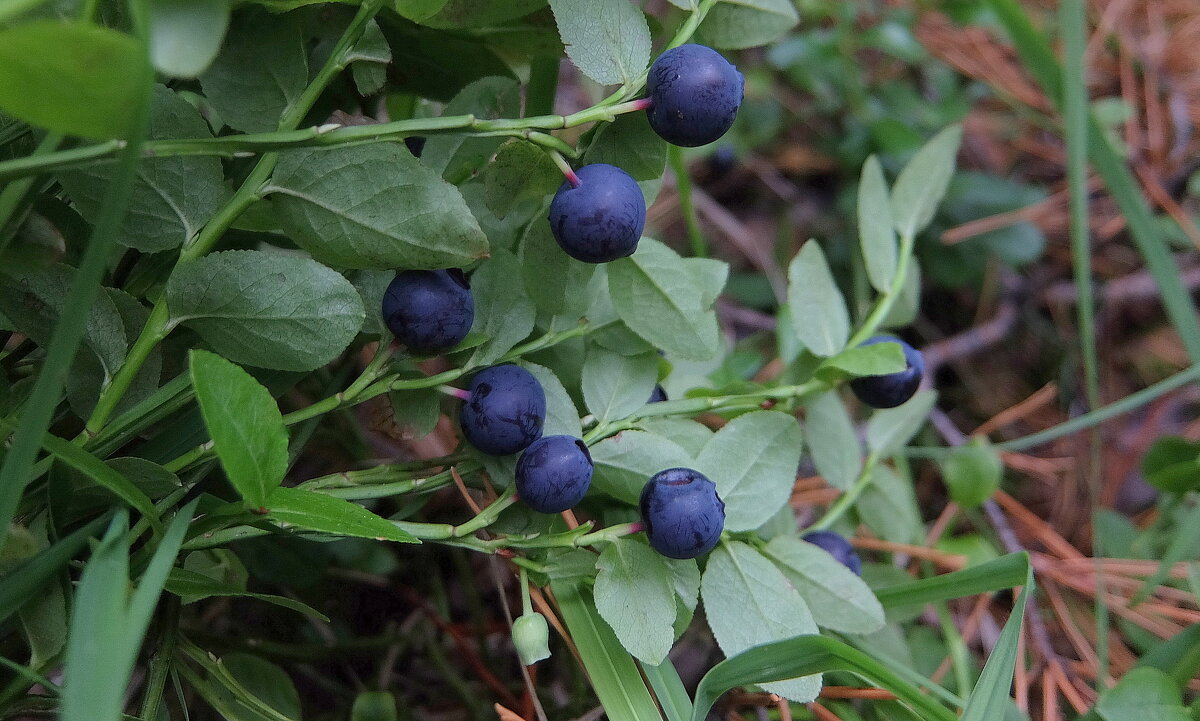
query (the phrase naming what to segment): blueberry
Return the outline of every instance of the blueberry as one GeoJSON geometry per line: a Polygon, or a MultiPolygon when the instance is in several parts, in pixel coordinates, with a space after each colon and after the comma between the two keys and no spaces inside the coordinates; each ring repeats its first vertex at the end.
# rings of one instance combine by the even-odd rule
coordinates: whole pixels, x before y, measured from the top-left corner
{"type": "Polygon", "coordinates": [[[856,574],[862,576],[862,564],[861,560],[847,539],[835,532],[822,530],[810,532],[802,536],[803,540],[820,547],[831,555],[840,563],[856,574]]]}
{"type": "Polygon", "coordinates": [[[474,376],[468,389],[469,397],[461,410],[460,425],[466,439],[479,450],[491,455],[508,455],[525,449],[542,435],[546,406],[544,390],[535,377],[525,369],[515,365],[501,365],[487,368],[474,376]]]}
{"type": "Polygon", "coordinates": [[[688,468],[672,468],[660,472],[652,476],[641,492],[640,511],[650,545],[662,555],[677,559],[694,558],[712,549],[720,539],[725,517],[724,504],[718,496],[715,484],[701,473],[688,468]]]}
{"type": "Polygon", "coordinates": [[[743,97],[743,77],[736,67],[711,48],[694,44],[685,44],[662,54],[650,68],[647,81],[648,95],[651,105],[647,112],[650,125],[657,134],[672,145],[692,147],[714,142],[727,132],[734,122],[743,97]]]}
{"type": "Polygon", "coordinates": [[[470,331],[474,318],[474,303],[467,279],[460,269],[443,270],[411,270],[398,273],[388,286],[383,298],[382,311],[384,321],[400,343],[415,353],[432,355],[444,352],[457,346],[470,331]]]}
{"type": "Polygon", "coordinates": [[[565,181],[555,195],[550,206],[549,219],[552,232],[559,246],[571,257],[590,263],[601,263],[632,255],[636,249],[645,223],[646,213],[645,199],[636,181],[624,171],[612,165],[598,163],[581,167],[577,173],[580,184],[575,186],[565,181]]]}
{"type": "Polygon", "coordinates": [[[660,385],[656,385],[652,392],[651,396],[647,402],[652,403],[667,401],[668,397],[664,388],[660,385]]]}
{"type": "Polygon", "coordinates": [[[545,513],[558,513],[573,507],[583,499],[590,485],[593,472],[593,463],[587,447],[580,439],[566,435],[542,436],[532,443],[524,452],[518,461],[515,473],[517,491],[520,499],[533,510],[545,513]]]}
{"type": "Polygon", "coordinates": [[[907,365],[906,369],[897,373],[879,376],[867,376],[851,380],[850,386],[855,395],[864,403],[872,407],[882,409],[898,407],[913,397],[919,387],[924,371],[924,363],[921,353],[905,342],[892,336],[880,335],[863,342],[863,346],[884,342],[897,343],[902,348],[907,365]]]}

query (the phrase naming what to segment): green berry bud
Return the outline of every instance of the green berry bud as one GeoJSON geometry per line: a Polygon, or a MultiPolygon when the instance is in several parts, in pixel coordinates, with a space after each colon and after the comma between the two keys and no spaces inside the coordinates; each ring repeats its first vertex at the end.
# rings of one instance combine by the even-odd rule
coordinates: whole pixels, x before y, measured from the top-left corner
{"type": "Polygon", "coordinates": [[[528,666],[551,655],[548,646],[549,631],[546,619],[538,612],[528,612],[516,619],[513,625],[513,642],[522,664],[528,666]]]}

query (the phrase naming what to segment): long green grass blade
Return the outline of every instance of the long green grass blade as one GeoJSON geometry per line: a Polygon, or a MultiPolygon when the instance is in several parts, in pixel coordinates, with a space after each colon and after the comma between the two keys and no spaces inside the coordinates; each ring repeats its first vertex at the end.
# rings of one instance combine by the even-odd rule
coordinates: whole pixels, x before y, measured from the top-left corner
{"type": "Polygon", "coordinates": [[[668,659],[658,666],[642,665],[642,672],[652,689],[668,721],[689,721],[692,713],[692,701],[672,662],[668,659]]]}
{"type": "Polygon", "coordinates": [[[128,546],[125,537],[128,527],[128,513],[122,509],[112,521],[105,535],[86,565],[76,595],[65,659],[61,721],[116,721],[120,718],[126,686],[133,659],[126,660],[125,620],[128,591],[128,546]]]}
{"type": "Polygon", "coordinates": [[[130,82],[141,87],[137,120],[117,163],[112,182],[106,191],[101,211],[89,240],[79,269],[68,295],[36,381],[0,471],[0,542],[4,538],[23,491],[31,476],[31,471],[51,419],[58,405],[67,372],[84,334],[88,311],[100,289],[100,284],[130,200],[143,144],[149,127],[149,91],[153,76],[147,60],[142,77],[130,78],[130,82]]]}
{"type": "Polygon", "coordinates": [[[610,721],[661,721],[662,717],[632,658],[622,646],[606,623],[601,619],[585,589],[579,584],[571,581],[559,580],[552,582],[552,588],[564,621],[579,652],[594,689],[610,721]]]}
{"type": "Polygon", "coordinates": [[[105,515],[76,530],[31,558],[0,579],[0,622],[6,620],[39,592],[45,584],[77,554],[86,547],[89,540],[109,522],[111,516],[105,515]]]}
{"type": "MultiPolygon", "coordinates": [[[[1125,218],[1132,238],[1157,284],[1168,316],[1179,334],[1192,361],[1200,364],[1200,316],[1181,280],[1179,271],[1139,189],[1127,165],[1112,147],[1093,114],[1089,114],[1087,120],[1087,155],[1097,172],[1101,176],[1125,218]]],[[[1052,102],[1061,107],[1064,102],[1062,69],[1047,40],[1032,24],[1017,0],[987,0],[1010,37],[1026,68],[1038,81],[1052,102]]]]}
{"type": "Polygon", "coordinates": [[[1003,718],[1009,705],[1009,692],[1017,659],[1019,638],[1029,596],[1034,588],[1032,568],[1028,568],[1024,586],[998,640],[990,655],[962,714],[961,721],[992,721],[1003,718]]]}
{"type": "Polygon", "coordinates": [[[899,700],[927,721],[955,721],[955,715],[917,687],[902,679],[885,666],[860,651],[834,639],[817,635],[805,635],[753,647],[714,666],[702,679],[697,689],[692,721],[703,721],[717,698],[725,692],[738,686],[785,680],[802,676],[838,670],[853,672],[870,682],[895,694],[899,700]]]}
{"type": "Polygon", "coordinates": [[[954,572],[895,586],[878,589],[875,594],[884,608],[892,608],[932,603],[1010,588],[1023,584],[1031,568],[1028,554],[1023,552],[1006,555],[980,565],[954,572]]]}

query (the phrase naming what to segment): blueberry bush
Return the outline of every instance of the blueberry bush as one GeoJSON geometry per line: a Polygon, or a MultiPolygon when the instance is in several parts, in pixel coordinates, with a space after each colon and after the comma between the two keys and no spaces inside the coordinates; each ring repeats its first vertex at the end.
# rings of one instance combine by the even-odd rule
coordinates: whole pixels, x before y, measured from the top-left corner
{"type": "MultiPolygon", "coordinates": [[[[952,186],[963,129],[948,119],[899,165],[858,157],[852,246],[864,262],[853,294],[817,239],[789,258],[772,342],[782,373],[767,382],[736,371],[739,350],[719,325],[715,305],[730,279],[726,262],[661,242],[647,216],[680,149],[718,142],[735,126],[749,90],[736,53],[765,46],[777,57],[799,14],[787,0],[365,0],[337,4],[302,0],[22,0],[0,3],[0,432],[0,571],[5,683],[0,688],[0,716],[99,721],[169,719],[412,718],[387,681],[405,650],[422,643],[476,717],[490,717],[513,693],[492,675],[484,705],[425,631],[386,617],[387,644],[355,636],[359,614],[388,614],[388,602],[362,608],[335,602],[336,585],[405,572],[486,587],[505,624],[482,653],[495,667],[517,667],[536,699],[539,673],[584,680],[571,694],[596,699],[612,721],[702,721],[727,690],[760,689],[803,714],[825,685],[865,682],[890,694],[875,718],[1020,719],[1008,695],[1032,576],[1028,556],[1015,552],[941,575],[864,562],[847,539],[860,524],[890,544],[920,544],[922,531],[908,450],[938,398],[919,351],[897,336],[916,316],[920,292],[917,246],[952,186]],[[981,672],[949,692],[894,657],[888,642],[922,605],[1023,586],[981,672]],[[378,649],[379,678],[342,686],[312,672],[298,694],[294,663],[319,660],[348,648],[378,649]],[[389,456],[366,438],[363,408],[386,409],[382,422],[410,441],[438,429],[459,439],[448,452],[389,456]],[[671,651],[688,631],[711,634],[720,650],[696,684],[684,684],[671,651]],[[789,501],[800,469],[822,476],[838,496],[802,528],[789,501]],[[253,643],[213,617],[233,607],[259,620],[253,643]],[[563,115],[562,67],[590,102],[563,115]]],[[[944,460],[951,496],[968,508],[986,502],[1000,481],[999,451],[973,442],[944,460]]],[[[546,696],[533,709],[542,719],[564,717],[579,704],[546,696]]],[[[406,600],[440,619],[450,601],[433,597],[406,600]]],[[[453,623],[437,627],[466,644],[453,623]]]]}

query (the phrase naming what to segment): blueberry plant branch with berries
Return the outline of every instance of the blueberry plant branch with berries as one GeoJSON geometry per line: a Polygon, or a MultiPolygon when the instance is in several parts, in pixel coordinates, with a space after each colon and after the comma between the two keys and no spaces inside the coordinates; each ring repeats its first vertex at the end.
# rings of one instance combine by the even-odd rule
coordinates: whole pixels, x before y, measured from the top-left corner
{"type": "MultiPolygon", "coordinates": [[[[465,549],[502,560],[521,599],[507,652],[525,666],[563,654],[548,626],[567,637],[609,719],[699,721],[717,695],[735,686],[760,687],[801,709],[821,693],[824,673],[854,674],[884,688],[924,718],[993,718],[1004,709],[1026,594],[1021,596],[977,687],[954,694],[848,642],[886,627],[885,610],[956,597],[955,583],[926,578],[881,591],[847,537],[861,524],[895,542],[914,542],[920,521],[904,451],[934,406],[920,352],[892,333],[911,321],[920,292],[913,247],[948,189],[961,136],[957,125],[933,137],[889,182],[876,158],[864,165],[858,200],[860,248],[874,303],[852,314],[819,241],[808,240],[791,261],[775,342],[784,372],[776,382],[717,381],[731,353],[713,311],[730,267],[706,256],[700,225],[690,224],[693,258],[648,235],[647,216],[668,165],[686,173],[682,150],[717,142],[736,124],[745,78],[721,51],[765,45],[797,21],[791,3],[675,0],[654,25],[628,0],[397,1],[258,3],[231,10],[228,1],[89,3],[71,20],[37,0],[0,10],[0,119],[40,141],[1,161],[0,225],[0,328],[11,333],[0,356],[0,429],[5,439],[0,491],[7,574],[0,578],[0,615],[17,618],[26,660],[5,662],[18,676],[0,691],[0,713],[59,712],[66,721],[116,721],[136,689],[146,721],[197,698],[226,718],[298,718],[301,712],[246,680],[253,670],[283,689],[293,682],[263,658],[218,657],[204,642],[196,605],[212,597],[273,605],[324,624],[333,610],[249,589],[247,567],[270,576],[269,544],[423,544],[465,549]],[[355,407],[370,403],[412,438],[452,430],[457,446],[435,457],[372,461],[355,407]],[[690,697],[668,655],[699,610],[725,659],[690,697]],[[577,113],[550,115],[561,50],[595,88],[618,87],[577,113]],[[800,528],[789,498],[803,462],[842,493],[823,515],[800,528]],[[489,30],[502,50],[454,64],[440,45],[475,42],[489,30]],[[453,487],[474,514],[448,520],[426,506],[453,487]],[[445,65],[436,80],[397,76],[401,57],[445,65]],[[313,463],[318,443],[351,450],[352,462],[313,463]],[[131,683],[146,634],[155,644],[142,687],[131,683]],[[336,118],[386,106],[391,120],[350,124],[336,118]],[[498,32],[543,33],[551,27],[553,52],[498,32]],[[37,49],[67,48],[61,64],[36,63],[37,49]],[[62,240],[62,252],[45,252],[45,232],[62,240]],[[93,103],[84,109],[71,93],[83,87],[93,103]]],[[[975,592],[1031,585],[1028,559],[1014,554],[955,577],[975,592]]]]}

